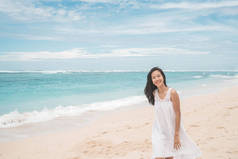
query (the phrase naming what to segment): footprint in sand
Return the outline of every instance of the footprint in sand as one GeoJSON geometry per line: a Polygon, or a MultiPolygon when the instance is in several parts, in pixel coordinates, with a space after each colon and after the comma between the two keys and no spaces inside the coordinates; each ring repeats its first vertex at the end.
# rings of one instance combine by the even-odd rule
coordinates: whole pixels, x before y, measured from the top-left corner
{"type": "Polygon", "coordinates": [[[191,125],[189,126],[191,127],[201,127],[199,125],[193,124],[191,125]]]}
{"type": "Polygon", "coordinates": [[[102,134],[107,134],[109,132],[103,131],[102,134]]]}
{"type": "Polygon", "coordinates": [[[229,109],[234,109],[238,108],[238,106],[229,106],[225,108],[229,109]]]}
{"type": "Polygon", "coordinates": [[[125,127],[128,129],[132,129],[132,127],[128,125],[128,126],[125,127]]]}
{"type": "Polygon", "coordinates": [[[94,141],[89,141],[85,143],[89,144],[96,144],[98,142],[94,141]]]}
{"type": "Polygon", "coordinates": [[[226,129],[222,126],[217,126],[219,127],[215,127],[218,129],[226,129]]]}
{"type": "Polygon", "coordinates": [[[70,158],[73,159],[80,159],[80,157],[72,157],[74,158],[70,158]]]}
{"type": "Polygon", "coordinates": [[[82,152],[85,154],[87,154],[89,152],[85,150],[85,151],[82,152]]]}
{"type": "Polygon", "coordinates": [[[94,144],[89,147],[93,148],[97,146],[98,145],[94,144]]]}
{"type": "Polygon", "coordinates": [[[147,122],[146,121],[145,125],[149,125],[151,123],[147,122]]]}
{"type": "Polygon", "coordinates": [[[206,139],[214,139],[214,137],[209,137],[206,139]]]}

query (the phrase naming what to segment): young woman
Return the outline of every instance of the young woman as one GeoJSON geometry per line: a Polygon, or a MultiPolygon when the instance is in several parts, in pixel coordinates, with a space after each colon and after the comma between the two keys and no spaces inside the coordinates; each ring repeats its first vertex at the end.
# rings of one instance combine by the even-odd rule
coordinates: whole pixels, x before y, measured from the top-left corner
{"type": "Polygon", "coordinates": [[[155,118],[152,129],[152,149],[153,153],[152,155],[152,159],[195,159],[200,156],[201,156],[201,152],[197,146],[186,133],[184,129],[183,125],[181,121],[180,102],[179,96],[175,89],[167,86],[166,82],[166,78],[164,72],[159,67],[153,67],[150,71],[147,76],[147,82],[145,87],[144,92],[150,104],[152,104],[154,107],[155,118]]]}

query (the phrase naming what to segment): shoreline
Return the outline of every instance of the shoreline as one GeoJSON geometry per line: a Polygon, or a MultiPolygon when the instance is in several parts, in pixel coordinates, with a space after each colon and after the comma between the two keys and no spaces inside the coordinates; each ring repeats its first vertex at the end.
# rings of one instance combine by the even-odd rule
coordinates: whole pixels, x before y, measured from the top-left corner
{"type": "MultiPolygon", "coordinates": [[[[139,158],[143,159],[150,158],[151,154],[151,130],[153,119],[153,107],[148,104],[141,106],[136,106],[128,108],[120,108],[116,110],[106,112],[80,129],[67,129],[63,131],[38,135],[26,138],[20,140],[4,142],[0,143],[0,158],[4,159],[8,158],[15,159],[21,158],[28,159],[32,158],[39,159],[43,158],[50,159],[54,158],[61,159],[93,159],[91,158],[104,159],[110,158],[117,159],[124,159],[139,158]],[[14,153],[11,152],[14,148],[14,153]]],[[[195,96],[187,97],[181,101],[181,107],[182,119],[185,129],[188,134],[201,150],[202,154],[202,158],[238,158],[237,144],[238,138],[238,127],[236,123],[238,119],[238,96],[236,92],[238,85],[231,87],[226,87],[214,93],[207,94],[203,94],[195,96]]]]}
{"type": "MultiPolygon", "coordinates": [[[[16,127],[10,128],[0,128],[0,143],[12,141],[23,140],[30,137],[45,135],[54,133],[63,132],[67,129],[72,131],[86,127],[90,124],[99,119],[112,113],[124,110],[128,110],[141,107],[148,106],[152,106],[146,101],[124,107],[126,106],[116,108],[111,110],[94,110],[88,111],[78,116],[72,116],[58,117],[52,120],[34,123],[29,123],[21,125],[16,127]],[[44,132],[40,131],[44,129],[44,132]]],[[[221,82],[214,83],[210,85],[202,86],[199,89],[199,85],[194,87],[191,89],[185,89],[179,92],[181,104],[185,100],[195,97],[200,96],[204,96],[216,93],[230,88],[234,85],[238,85],[238,80],[231,79],[227,85],[225,81],[221,82]]]]}
{"type": "MultiPolygon", "coordinates": [[[[48,101],[43,98],[39,98],[39,101],[32,102],[36,99],[31,101],[30,96],[26,96],[25,100],[30,102],[25,105],[20,103],[18,107],[5,105],[1,112],[0,121],[0,140],[1,138],[1,130],[7,130],[3,128],[15,128],[24,126],[27,127],[33,126],[34,127],[41,126],[45,122],[47,123],[61,126],[61,123],[58,123],[58,120],[65,121],[69,125],[73,125],[66,120],[76,121],[77,116],[83,116],[77,121],[81,121],[84,116],[92,114],[95,115],[98,111],[98,114],[102,114],[106,111],[117,111],[117,107],[129,107],[134,104],[138,105],[143,102],[147,101],[143,93],[143,88],[142,83],[136,87],[131,89],[119,89],[113,93],[107,94],[108,93],[102,94],[102,92],[98,92],[92,95],[86,93],[86,94],[79,96],[76,95],[71,97],[66,95],[62,97],[62,101],[58,98],[53,98],[48,101]],[[82,104],[83,98],[90,99],[89,103],[82,104]],[[69,101],[68,104],[62,104],[66,101],[69,101]],[[92,100],[94,96],[96,100],[92,100]],[[44,107],[44,103],[46,104],[44,107]]],[[[206,94],[210,92],[213,92],[221,87],[231,85],[238,84],[238,78],[237,74],[229,73],[225,73],[221,74],[215,73],[210,74],[204,73],[197,75],[196,77],[196,73],[193,74],[189,74],[185,81],[180,80],[175,82],[173,78],[168,86],[176,89],[180,95],[180,99],[184,99],[193,95],[206,94]]],[[[6,96],[6,102],[8,99],[6,96]]],[[[20,94],[18,97],[21,98],[20,94]]]]}

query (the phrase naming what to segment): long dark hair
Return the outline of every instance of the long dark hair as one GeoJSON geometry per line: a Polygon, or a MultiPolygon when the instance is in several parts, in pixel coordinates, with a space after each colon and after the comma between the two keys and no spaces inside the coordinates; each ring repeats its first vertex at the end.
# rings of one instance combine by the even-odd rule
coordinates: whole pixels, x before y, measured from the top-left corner
{"type": "Polygon", "coordinates": [[[147,98],[149,103],[153,105],[154,105],[154,97],[153,93],[156,88],[157,90],[157,87],[153,84],[151,76],[152,72],[156,71],[157,69],[160,72],[163,77],[164,81],[164,85],[167,87],[165,74],[164,73],[162,69],[158,67],[153,67],[149,72],[147,75],[147,81],[146,85],[144,89],[144,94],[145,94],[147,98]]]}

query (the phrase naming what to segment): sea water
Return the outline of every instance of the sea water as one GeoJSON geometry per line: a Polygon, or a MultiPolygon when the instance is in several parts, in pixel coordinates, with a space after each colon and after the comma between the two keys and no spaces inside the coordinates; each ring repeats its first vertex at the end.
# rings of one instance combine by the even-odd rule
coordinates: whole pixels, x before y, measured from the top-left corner
{"type": "MultiPolygon", "coordinates": [[[[90,111],[102,111],[111,110],[122,107],[127,107],[142,102],[147,102],[143,92],[144,90],[148,71],[104,71],[106,72],[88,71],[0,71],[0,129],[11,128],[30,123],[46,122],[57,118],[69,116],[79,116],[90,111]]],[[[176,89],[180,93],[184,91],[198,87],[205,87],[213,84],[214,83],[224,82],[228,83],[233,80],[238,78],[238,72],[234,71],[171,71],[165,70],[167,85],[176,89]]]]}

